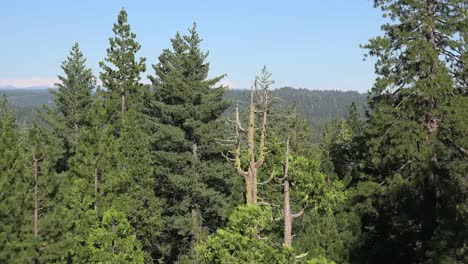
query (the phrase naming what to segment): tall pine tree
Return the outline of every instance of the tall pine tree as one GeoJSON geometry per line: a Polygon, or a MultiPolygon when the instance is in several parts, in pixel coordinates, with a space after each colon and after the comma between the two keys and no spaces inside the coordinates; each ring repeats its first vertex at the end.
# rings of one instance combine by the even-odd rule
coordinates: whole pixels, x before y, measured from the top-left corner
{"type": "MultiPolygon", "coordinates": [[[[155,76],[150,76],[153,90],[153,98],[146,109],[149,120],[148,130],[152,136],[151,143],[156,178],[159,183],[159,195],[165,199],[166,208],[164,213],[168,229],[165,233],[166,248],[161,249],[165,261],[171,262],[190,251],[191,246],[196,246],[200,241],[202,232],[215,229],[221,225],[227,207],[230,194],[230,180],[218,146],[213,138],[223,138],[219,133],[222,124],[217,120],[229,105],[223,98],[225,87],[216,84],[225,76],[209,78],[209,63],[205,61],[209,53],[201,51],[200,46],[201,40],[194,25],[184,37],[178,33],[172,40],[172,49],[165,49],[159,57],[159,63],[153,65],[155,76]]],[[[195,262],[197,256],[193,256],[195,262]]]]}
{"type": "Polygon", "coordinates": [[[107,56],[104,61],[100,62],[102,70],[100,76],[103,86],[107,92],[106,94],[109,101],[109,115],[115,118],[119,117],[122,118],[127,110],[131,108],[139,110],[143,104],[142,100],[145,86],[140,83],[141,78],[140,74],[146,71],[145,58],[136,59],[136,54],[142,46],[135,40],[136,34],[132,32],[127,17],[127,13],[123,8],[119,13],[117,20],[113,27],[114,37],[109,38],[110,47],[107,50],[107,56]]]}
{"type": "Polygon", "coordinates": [[[467,200],[466,177],[467,154],[463,150],[467,149],[465,133],[468,128],[461,117],[461,104],[466,108],[468,102],[461,92],[466,86],[466,80],[460,79],[460,73],[450,65],[460,63],[466,55],[467,1],[451,0],[376,0],[375,4],[393,21],[383,25],[384,36],[373,38],[366,46],[370,55],[378,58],[375,68],[378,78],[369,96],[371,113],[367,131],[369,152],[367,167],[371,168],[374,181],[385,187],[383,191],[374,202],[379,214],[367,218],[368,241],[364,250],[369,261],[383,263],[420,263],[424,262],[447,263],[466,262],[466,207],[467,200]]]}
{"type": "Polygon", "coordinates": [[[62,141],[64,154],[57,165],[57,170],[62,171],[66,170],[68,166],[67,161],[74,153],[77,143],[80,128],[87,125],[86,114],[90,107],[92,102],[92,91],[95,86],[95,79],[90,68],[85,67],[86,60],[77,43],[75,43],[72,48],[68,57],[61,65],[64,75],[58,75],[60,82],[55,84],[58,89],[50,89],[52,95],[55,108],[45,106],[43,111],[40,114],[41,120],[45,123],[49,135],[53,136],[62,141]]]}
{"type": "Polygon", "coordinates": [[[34,247],[35,243],[33,229],[33,217],[31,214],[33,211],[33,188],[32,170],[28,165],[29,157],[28,153],[24,151],[21,145],[21,139],[14,115],[4,98],[0,103],[0,207],[0,262],[5,263],[30,263],[35,255],[34,247]]]}

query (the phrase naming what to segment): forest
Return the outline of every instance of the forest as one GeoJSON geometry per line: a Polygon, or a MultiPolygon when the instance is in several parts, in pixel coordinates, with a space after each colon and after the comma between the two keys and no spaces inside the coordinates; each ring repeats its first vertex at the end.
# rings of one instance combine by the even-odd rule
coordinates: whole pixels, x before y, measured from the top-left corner
{"type": "Polygon", "coordinates": [[[176,33],[150,69],[146,69],[146,58],[137,56],[141,46],[130,25],[126,10],[121,9],[113,26],[106,53],[97,76],[89,67],[77,42],[62,63],[55,90],[51,89],[45,102],[31,105],[21,110],[5,95],[0,102],[0,263],[294,263],[317,264],[372,263],[468,263],[468,43],[468,3],[463,0],[375,0],[374,4],[389,21],[381,26],[382,34],[362,45],[365,59],[375,60],[376,81],[364,99],[359,93],[319,92],[286,88],[274,89],[274,74],[265,67],[260,69],[249,90],[231,90],[220,84],[225,75],[211,77],[208,51],[201,49],[202,40],[195,23],[186,32],[176,33]],[[150,85],[142,81],[142,76],[149,76],[150,85]]]}
{"type": "MultiPolygon", "coordinates": [[[[364,117],[366,106],[366,94],[350,91],[326,90],[309,90],[302,88],[283,87],[271,90],[272,96],[271,103],[279,107],[290,107],[297,108],[297,110],[311,128],[314,141],[318,142],[322,130],[326,123],[332,120],[341,119],[346,117],[349,106],[354,102],[360,116],[364,117]]],[[[4,95],[8,98],[8,102],[15,114],[17,123],[27,126],[32,123],[37,111],[43,105],[47,105],[54,107],[52,94],[46,87],[29,88],[25,89],[10,87],[0,87],[0,96],[4,95]]],[[[229,116],[232,112],[234,108],[233,102],[245,105],[249,103],[250,99],[250,90],[246,89],[230,89],[225,91],[224,95],[224,99],[230,103],[230,107],[224,111],[223,117],[229,116]]],[[[57,88],[51,88],[53,91],[57,88]]]]}

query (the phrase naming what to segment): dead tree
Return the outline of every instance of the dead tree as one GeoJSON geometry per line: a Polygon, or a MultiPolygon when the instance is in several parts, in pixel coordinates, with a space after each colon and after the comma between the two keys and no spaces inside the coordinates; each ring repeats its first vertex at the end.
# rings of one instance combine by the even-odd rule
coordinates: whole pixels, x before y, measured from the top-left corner
{"type": "Polygon", "coordinates": [[[293,220],[301,216],[304,212],[303,208],[297,213],[292,213],[290,205],[290,191],[289,186],[290,188],[289,175],[289,137],[286,141],[285,163],[284,166],[283,190],[284,200],[284,244],[287,248],[291,247],[292,243],[292,226],[293,220]]]}
{"type": "Polygon", "coordinates": [[[239,106],[237,103],[235,110],[235,142],[236,146],[235,153],[235,164],[238,175],[244,177],[246,184],[246,204],[257,204],[257,177],[259,169],[263,165],[265,158],[265,147],[266,139],[267,121],[269,106],[269,87],[273,82],[269,79],[271,75],[264,66],[262,72],[262,76],[256,78],[254,84],[252,85],[250,98],[248,120],[248,130],[244,129],[241,123],[239,110],[239,106]],[[248,166],[246,170],[242,168],[241,159],[242,147],[241,133],[247,133],[247,142],[248,166]],[[256,127],[256,117],[257,113],[262,113],[262,119],[260,137],[258,151],[256,148],[255,136],[257,128],[256,127]],[[259,104],[257,101],[258,100],[257,96],[260,92],[259,104]],[[259,106],[259,110],[257,110],[257,103],[259,106]]]}

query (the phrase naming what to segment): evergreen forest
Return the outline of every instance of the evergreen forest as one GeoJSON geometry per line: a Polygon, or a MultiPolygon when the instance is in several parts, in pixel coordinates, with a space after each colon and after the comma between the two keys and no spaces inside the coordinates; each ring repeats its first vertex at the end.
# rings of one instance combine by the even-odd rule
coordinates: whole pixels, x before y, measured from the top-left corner
{"type": "Polygon", "coordinates": [[[154,62],[139,56],[141,45],[130,24],[132,16],[123,9],[117,15],[99,73],[92,72],[78,43],[74,43],[58,70],[58,83],[46,93],[39,93],[43,101],[23,102],[26,107],[15,107],[15,91],[0,99],[0,263],[266,263],[279,264],[414,263],[435,264],[468,263],[468,3],[464,0],[373,0],[374,4],[389,21],[381,26],[382,35],[363,41],[364,58],[375,62],[376,81],[367,94],[300,90],[289,88],[276,89],[273,73],[266,67],[259,69],[248,90],[231,90],[220,83],[226,75],[214,76],[210,73],[209,53],[202,48],[202,37],[195,23],[185,32],[176,32],[154,62]],[[147,76],[151,83],[141,80],[147,76]]]}

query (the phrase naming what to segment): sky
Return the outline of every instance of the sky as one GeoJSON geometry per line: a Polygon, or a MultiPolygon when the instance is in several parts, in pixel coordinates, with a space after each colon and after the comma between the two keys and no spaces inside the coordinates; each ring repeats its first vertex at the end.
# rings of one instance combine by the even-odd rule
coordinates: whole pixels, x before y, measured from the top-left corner
{"type": "Polygon", "coordinates": [[[142,77],[145,82],[148,75],[155,74],[150,64],[155,64],[162,50],[170,47],[170,39],[177,32],[186,33],[193,22],[197,23],[199,34],[203,38],[202,49],[209,51],[210,75],[228,74],[223,83],[233,88],[249,88],[254,78],[265,64],[271,72],[275,87],[289,86],[299,88],[327,90],[352,90],[364,92],[370,89],[375,79],[373,60],[363,60],[365,51],[358,46],[381,34],[380,25],[384,22],[379,9],[373,8],[373,0],[233,0],[229,1],[213,0],[146,1],[90,0],[71,1],[63,0],[3,0],[0,12],[0,87],[9,85],[22,88],[32,86],[52,86],[61,73],[60,64],[68,54],[74,42],[78,42],[87,60],[87,64],[97,77],[100,71],[99,64],[106,55],[106,49],[109,45],[108,40],[112,35],[112,27],[121,8],[126,9],[131,27],[142,47],[139,54],[147,59],[147,71],[142,77]]]}

